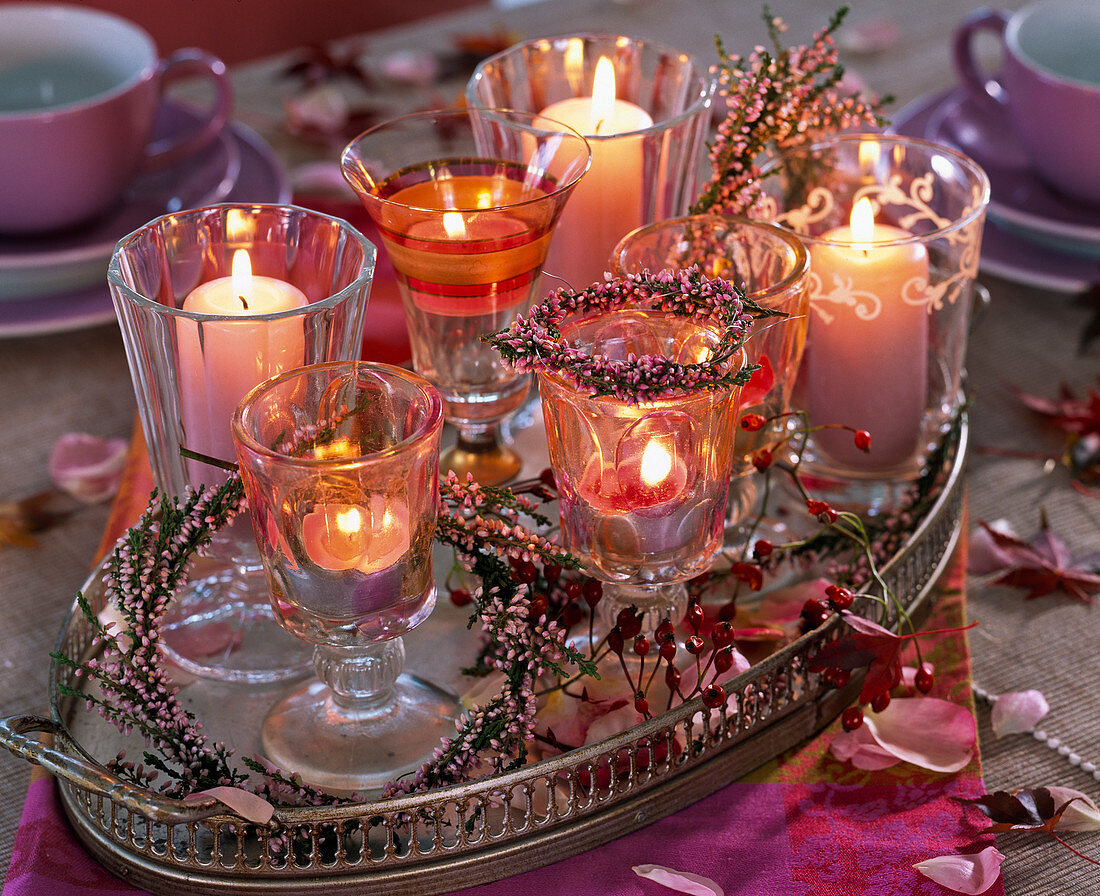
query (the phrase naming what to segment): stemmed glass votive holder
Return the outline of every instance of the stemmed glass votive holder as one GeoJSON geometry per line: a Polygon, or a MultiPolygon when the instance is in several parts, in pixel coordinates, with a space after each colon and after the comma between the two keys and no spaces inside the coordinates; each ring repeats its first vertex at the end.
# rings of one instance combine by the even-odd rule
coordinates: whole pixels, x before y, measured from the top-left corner
{"type": "Polygon", "coordinates": [[[684,214],[695,195],[715,85],[712,75],[691,56],[658,42],[619,35],[575,33],[522,42],[480,62],[466,87],[468,106],[514,108],[567,124],[585,136],[592,149],[592,168],[575,190],[555,233],[545,270],[577,290],[604,279],[612,249],[623,235],[644,224],[684,214]]]}
{"type": "Polygon", "coordinates": [[[438,462],[443,419],[440,394],[418,374],[382,364],[346,362],[311,366],[279,375],[254,389],[239,406],[232,425],[241,474],[277,620],[291,634],[312,647],[317,678],[290,692],[272,708],[261,729],[265,756],[283,770],[300,774],[306,782],[337,791],[372,792],[424,762],[444,734],[452,733],[458,700],[452,692],[404,672],[403,635],[428,617],[436,601],[431,555],[439,503],[438,462]]]}
{"type": "Polygon", "coordinates": [[[581,292],[559,291],[491,341],[508,361],[537,372],[550,461],[557,485],[562,542],[604,586],[599,608],[601,631],[612,628],[622,611],[632,608],[649,634],[666,618],[679,623],[688,604],[684,583],[707,569],[722,546],[737,403],[744,374],[741,344],[746,323],[732,285],[690,273],[680,279],[670,275],[612,280],[581,292]]]}
{"type": "Polygon", "coordinates": [[[808,253],[798,238],[774,225],[733,216],[702,214],[657,222],[635,230],[620,240],[611,258],[611,272],[616,276],[698,267],[708,277],[719,277],[738,285],[747,299],[778,316],[757,319],[744,344],[745,362],[758,368],[741,390],[738,412],[757,414],[769,421],[764,427],[750,431],[737,426],[734,437],[728,537],[734,537],[743,529],[742,521],[756,511],[757,493],[753,455],[762,449],[770,450],[790,432],[791,397],[804,349],[808,324],[808,253]]]}
{"type": "Polygon", "coordinates": [[[810,256],[810,325],[796,402],[806,409],[812,426],[832,426],[812,433],[802,464],[821,486],[822,495],[874,514],[895,505],[963,406],[966,345],[989,188],[988,177],[972,160],[950,148],[913,138],[870,133],[838,135],[780,153],[763,165],[761,183],[766,192],[760,213],[805,242],[810,256]],[[853,439],[853,430],[867,430],[872,440],[866,452],[853,439]]]}
{"type": "Polygon", "coordinates": [[[590,153],[584,139],[566,127],[537,122],[534,116],[508,110],[447,110],[410,115],[384,123],[361,134],[345,149],[341,160],[344,174],[374,220],[398,276],[415,368],[441,391],[447,421],[457,427],[457,440],[441,459],[442,467],[485,484],[501,484],[516,476],[521,466],[520,456],[501,440],[500,423],[524,404],[531,378],[508,368],[480,338],[506,326],[532,304],[551,236],[567,198],[589,165],[590,153]]]}
{"type": "MultiPolygon", "coordinates": [[[[229,423],[237,404],[252,387],[277,373],[309,363],[357,357],[376,251],[364,237],[342,220],[291,206],[265,205],[221,205],[168,215],[153,221],[121,240],[111,258],[107,277],[123,337],[156,488],[166,495],[182,495],[187,489],[223,483],[226,470],[202,460],[184,458],[181,447],[229,465],[235,458],[229,423]]],[[[218,680],[263,683],[303,674],[309,669],[309,655],[275,621],[252,530],[243,514],[219,531],[182,591],[165,611],[163,644],[170,658],[189,673],[218,680]]]]}

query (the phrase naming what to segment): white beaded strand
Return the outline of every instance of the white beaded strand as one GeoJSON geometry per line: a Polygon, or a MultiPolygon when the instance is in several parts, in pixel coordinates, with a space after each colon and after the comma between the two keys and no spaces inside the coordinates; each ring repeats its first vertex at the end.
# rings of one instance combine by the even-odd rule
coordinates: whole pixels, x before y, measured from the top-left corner
{"type": "MultiPolygon", "coordinates": [[[[1083,760],[1080,754],[1074,751],[1057,737],[1048,735],[1043,729],[1032,728],[1023,733],[1028,733],[1037,741],[1045,745],[1067,759],[1072,766],[1078,767],[1084,772],[1092,776],[1095,781],[1100,782],[1100,770],[1094,762],[1083,760]]],[[[992,706],[998,698],[975,683],[971,687],[975,696],[992,706]]]]}

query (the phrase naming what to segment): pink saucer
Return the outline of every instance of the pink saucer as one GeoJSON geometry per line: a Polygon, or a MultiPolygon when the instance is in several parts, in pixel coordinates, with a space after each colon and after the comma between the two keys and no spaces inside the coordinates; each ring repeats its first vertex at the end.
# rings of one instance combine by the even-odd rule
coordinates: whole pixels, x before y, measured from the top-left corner
{"type": "Polygon", "coordinates": [[[903,108],[894,127],[900,131],[902,118],[920,118],[922,127],[919,133],[908,120],[904,124],[906,133],[957,148],[981,165],[991,180],[991,195],[988,216],[1003,227],[1062,252],[1100,259],[1100,206],[1078,202],[1050,187],[1038,177],[1013,134],[1007,118],[999,109],[987,107],[960,87],[903,108]]]}
{"type": "MultiPolygon", "coordinates": [[[[135,199],[134,207],[140,210],[133,213],[130,206],[121,215],[130,213],[148,216],[134,222],[127,221],[120,236],[107,238],[103,233],[89,239],[95,245],[109,239],[100,277],[95,284],[54,295],[43,295],[25,299],[0,299],[0,338],[30,336],[74,331],[115,321],[115,314],[106,281],[106,268],[115,242],[150,219],[169,210],[162,208],[153,215],[146,203],[149,193],[145,199],[135,199]]],[[[230,189],[216,201],[260,203],[285,203],[290,201],[291,195],[289,180],[269,145],[251,129],[232,123],[226,133],[240,159],[239,171],[230,189]]]]}
{"type": "Polygon", "coordinates": [[[980,164],[990,178],[992,194],[982,244],[982,266],[987,272],[1018,283],[1064,292],[1081,292],[1100,280],[1100,209],[1071,203],[1040,182],[1024,162],[1022,153],[1004,124],[1004,130],[957,89],[915,101],[898,112],[889,130],[905,135],[919,137],[957,148],[980,164]]]}

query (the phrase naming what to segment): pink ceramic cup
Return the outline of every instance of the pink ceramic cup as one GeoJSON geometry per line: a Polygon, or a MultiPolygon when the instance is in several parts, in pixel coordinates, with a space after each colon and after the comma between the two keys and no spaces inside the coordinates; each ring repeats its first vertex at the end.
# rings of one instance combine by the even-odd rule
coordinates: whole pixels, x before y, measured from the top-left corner
{"type": "Polygon", "coordinates": [[[42,233],[78,225],[108,211],[123,195],[132,178],[143,168],[172,164],[202,149],[218,136],[229,118],[232,90],[223,62],[197,49],[181,50],[161,60],[151,37],[140,27],[118,16],[85,7],[46,4],[0,3],[0,234],[42,233]],[[150,145],[150,137],[163,92],[168,83],[196,75],[211,80],[215,97],[203,126],[165,145],[150,145]]]}
{"type": "Polygon", "coordinates": [[[1026,156],[1043,179],[1071,199],[1100,204],[1100,68],[1100,2],[1096,0],[1036,0],[1014,13],[985,8],[977,11],[966,19],[955,34],[955,65],[964,86],[977,101],[1005,110],[1026,156]],[[1000,72],[990,73],[982,66],[977,50],[978,34],[992,31],[1003,43],[1003,61],[1000,72]]]}

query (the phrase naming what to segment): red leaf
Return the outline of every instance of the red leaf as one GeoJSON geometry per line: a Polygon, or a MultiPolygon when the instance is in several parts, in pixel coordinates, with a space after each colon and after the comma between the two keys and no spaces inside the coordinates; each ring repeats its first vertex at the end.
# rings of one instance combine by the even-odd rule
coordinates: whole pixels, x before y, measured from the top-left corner
{"type": "Polygon", "coordinates": [[[864,703],[869,702],[876,695],[889,690],[901,680],[901,665],[900,652],[906,638],[901,637],[874,623],[849,613],[843,613],[844,619],[855,631],[824,646],[810,661],[810,671],[821,672],[828,668],[854,669],[866,666],[867,670],[859,700],[864,703]]]}
{"type": "Polygon", "coordinates": [[[1064,384],[1060,387],[1060,397],[1056,400],[1047,399],[1014,389],[1015,393],[1026,406],[1049,419],[1052,425],[1067,433],[1079,436],[1100,433],[1100,391],[1089,389],[1085,397],[1079,398],[1064,384]]]}
{"type": "Polygon", "coordinates": [[[1075,565],[1065,544],[1051,529],[1043,512],[1040,518],[1040,532],[1029,543],[1012,535],[994,529],[983,521],[980,525],[1006,562],[1003,571],[992,582],[1029,590],[1024,599],[1032,599],[1059,591],[1085,603],[1091,603],[1093,595],[1100,592],[1100,576],[1083,566],[1075,565]]]}

